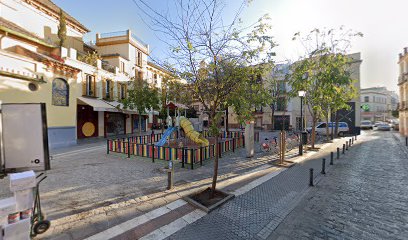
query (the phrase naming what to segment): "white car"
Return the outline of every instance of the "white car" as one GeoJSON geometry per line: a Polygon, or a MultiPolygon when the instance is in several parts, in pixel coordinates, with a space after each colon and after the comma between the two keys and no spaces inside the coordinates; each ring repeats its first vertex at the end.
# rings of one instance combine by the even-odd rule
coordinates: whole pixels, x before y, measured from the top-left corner
{"type": "MultiPolygon", "coordinates": [[[[344,136],[344,134],[349,132],[349,128],[347,123],[345,122],[339,122],[337,132],[339,136],[344,136]]],[[[326,135],[326,129],[327,123],[325,122],[319,122],[316,126],[315,130],[317,131],[315,132],[321,135],[326,135]]],[[[329,122],[328,127],[329,125],[329,134],[330,134],[335,131],[335,122],[329,122]]],[[[312,130],[312,128],[310,127],[306,130],[310,133],[312,130]]]]}
{"type": "Polygon", "coordinates": [[[373,125],[371,121],[367,120],[363,120],[365,121],[361,121],[360,126],[361,129],[371,129],[371,130],[373,129],[373,125]]]}

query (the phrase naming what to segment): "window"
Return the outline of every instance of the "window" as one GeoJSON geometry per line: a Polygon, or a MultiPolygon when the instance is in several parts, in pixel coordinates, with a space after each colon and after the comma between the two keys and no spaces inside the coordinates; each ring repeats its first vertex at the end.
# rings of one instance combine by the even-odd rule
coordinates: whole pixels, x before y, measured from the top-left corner
{"type": "Polygon", "coordinates": [[[120,63],[120,72],[125,72],[125,64],[122,60],[120,63]]]}
{"type": "Polygon", "coordinates": [[[285,111],[286,109],[286,101],[285,97],[279,97],[277,100],[276,106],[276,110],[279,111],[285,111]]]}
{"type": "Polygon", "coordinates": [[[364,98],[364,102],[369,102],[369,96],[365,96],[364,98]]]}
{"type": "Polygon", "coordinates": [[[135,63],[139,66],[142,66],[142,53],[139,51],[137,51],[137,63],[135,63]]]}
{"type": "Polygon", "coordinates": [[[111,89],[113,85],[112,81],[110,80],[106,80],[105,96],[106,99],[112,99],[113,96],[112,95],[111,89]]]}
{"type": "Polygon", "coordinates": [[[85,95],[88,96],[95,96],[95,91],[94,93],[95,87],[95,79],[93,75],[86,75],[85,91],[85,95]]]}
{"type": "Polygon", "coordinates": [[[278,86],[278,90],[281,94],[282,93],[286,92],[286,83],[283,81],[279,81],[278,86]]]}
{"type": "Polygon", "coordinates": [[[318,126],[316,127],[319,128],[326,128],[326,123],[323,123],[318,126]]]}
{"type": "Polygon", "coordinates": [[[126,95],[126,86],[124,83],[119,85],[120,91],[120,95],[119,93],[120,99],[125,99],[126,95]]]}
{"type": "Polygon", "coordinates": [[[54,78],[52,85],[52,105],[59,106],[69,106],[69,86],[67,82],[63,79],[59,78],[55,79],[54,78]]]}

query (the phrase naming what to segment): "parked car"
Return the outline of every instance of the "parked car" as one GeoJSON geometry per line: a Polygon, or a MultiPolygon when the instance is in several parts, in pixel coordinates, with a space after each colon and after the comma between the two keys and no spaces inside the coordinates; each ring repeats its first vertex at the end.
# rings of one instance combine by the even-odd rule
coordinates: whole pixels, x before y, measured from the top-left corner
{"type": "Polygon", "coordinates": [[[394,120],[393,122],[392,120],[391,127],[394,129],[392,130],[398,131],[399,129],[399,121],[398,120],[394,120]]]}
{"type": "Polygon", "coordinates": [[[380,121],[376,121],[374,124],[374,127],[378,127],[378,125],[384,124],[384,123],[380,121]]]}
{"type": "MultiPolygon", "coordinates": [[[[345,122],[339,122],[337,132],[339,136],[343,136],[344,134],[349,132],[349,128],[347,123],[345,122]]],[[[322,135],[326,135],[326,129],[327,123],[325,122],[318,122],[315,129],[317,133],[322,135]]],[[[329,130],[330,135],[332,131],[335,131],[335,122],[329,122],[328,124],[329,130]]],[[[309,133],[312,131],[312,128],[310,127],[306,129],[309,133]]]]}
{"type": "Polygon", "coordinates": [[[360,126],[361,129],[371,129],[371,130],[373,129],[373,125],[371,121],[367,120],[363,120],[365,121],[361,121],[360,126]]]}
{"type": "Polygon", "coordinates": [[[384,123],[377,125],[377,130],[382,131],[390,131],[391,129],[390,125],[385,123],[384,123]]]}

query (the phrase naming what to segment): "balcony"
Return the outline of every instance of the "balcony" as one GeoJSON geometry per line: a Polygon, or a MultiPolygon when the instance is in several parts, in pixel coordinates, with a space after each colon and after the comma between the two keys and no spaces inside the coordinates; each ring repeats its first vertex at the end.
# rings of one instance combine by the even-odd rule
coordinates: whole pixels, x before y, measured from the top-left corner
{"type": "Polygon", "coordinates": [[[398,79],[398,85],[400,85],[408,81],[408,73],[404,73],[400,75],[398,79]]]}
{"type": "Polygon", "coordinates": [[[147,54],[148,54],[149,50],[149,45],[147,44],[129,30],[124,30],[126,31],[121,31],[102,33],[101,34],[97,33],[96,40],[96,46],[113,45],[125,42],[135,45],[147,54]]]}
{"type": "Polygon", "coordinates": [[[407,102],[408,101],[401,101],[400,103],[399,110],[402,111],[407,110],[408,109],[407,102]]]}

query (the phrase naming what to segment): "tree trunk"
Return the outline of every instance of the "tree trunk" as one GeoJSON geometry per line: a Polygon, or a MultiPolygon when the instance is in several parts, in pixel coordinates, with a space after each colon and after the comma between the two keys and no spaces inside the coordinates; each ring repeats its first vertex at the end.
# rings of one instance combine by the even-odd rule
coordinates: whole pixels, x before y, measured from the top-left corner
{"type": "Polygon", "coordinates": [[[326,140],[329,141],[330,141],[330,137],[329,124],[329,115],[327,112],[326,117],[326,140]]]}
{"type": "Polygon", "coordinates": [[[337,139],[338,135],[338,127],[339,121],[338,117],[338,113],[336,110],[335,117],[335,123],[336,121],[335,126],[335,130],[334,134],[337,139]]]}
{"type": "Polygon", "coordinates": [[[317,120],[316,117],[313,117],[312,125],[312,129],[311,144],[311,148],[314,149],[315,147],[315,141],[316,131],[315,129],[317,120]]]}
{"type": "Polygon", "coordinates": [[[272,124],[271,128],[272,130],[276,130],[274,128],[274,114],[275,110],[274,107],[275,106],[271,107],[271,126],[272,124]]]}
{"type": "Polygon", "coordinates": [[[212,184],[212,189],[210,197],[210,199],[214,198],[215,194],[216,187],[218,174],[218,164],[219,156],[218,139],[218,133],[215,138],[215,150],[216,148],[215,155],[214,168],[212,184]]]}
{"type": "Polygon", "coordinates": [[[142,127],[141,120],[141,115],[139,112],[138,117],[138,122],[139,134],[141,134],[141,125],[142,127]]]}
{"type": "Polygon", "coordinates": [[[226,120],[226,124],[225,129],[227,133],[229,130],[228,123],[229,125],[229,120],[228,113],[229,115],[228,109],[228,105],[225,110],[226,111],[225,114],[226,120]]]}

